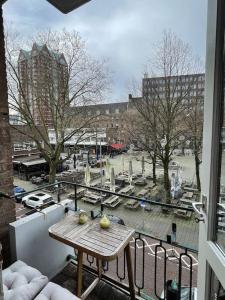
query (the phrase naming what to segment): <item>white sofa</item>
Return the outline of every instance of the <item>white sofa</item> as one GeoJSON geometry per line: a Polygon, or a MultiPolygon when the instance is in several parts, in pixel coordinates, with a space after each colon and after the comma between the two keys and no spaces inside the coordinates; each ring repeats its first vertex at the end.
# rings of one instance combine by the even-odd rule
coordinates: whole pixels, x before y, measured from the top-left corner
{"type": "Polygon", "coordinates": [[[46,285],[46,286],[39,294],[35,299],[36,300],[78,300],[81,299],[77,297],[70,292],[66,289],[54,283],[50,282],[46,285]]]}
{"type": "Polygon", "coordinates": [[[17,261],[7,268],[2,271],[2,279],[4,296],[4,300],[60,300],[80,300],[77,297],[67,290],[56,284],[51,282],[48,282],[48,278],[40,273],[37,269],[29,266],[21,261],[17,261]]]}
{"type": "Polygon", "coordinates": [[[34,298],[45,286],[48,282],[48,278],[40,273],[37,269],[29,266],[21,261],[17,261],[7,268],[2,271],[2,279],[4,296],[4,300],[30,300],[34,298]]]}
{"type": "Polygon", "coordinates": [[[41,274],[41,272],[34,268],[29,266],[25,263],[19,260],[14,263],[7,268],[2,270],[3,261],[3,257],[1,253],[2,247],[0,242],[0,300],[78,300],[80,299],[64,288],[63,288],[58,285],[48,281],[48,277],[41,274]]]}

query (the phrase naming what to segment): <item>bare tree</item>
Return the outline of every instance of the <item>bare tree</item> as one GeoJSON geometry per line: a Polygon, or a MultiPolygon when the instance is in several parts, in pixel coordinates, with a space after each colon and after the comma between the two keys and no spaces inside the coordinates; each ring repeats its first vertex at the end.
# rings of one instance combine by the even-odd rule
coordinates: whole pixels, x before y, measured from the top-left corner
{"type": "Polygon", "coordinates": [[[154,147],[154,153],[162,162],[164,170],[164,187],[166,194],[166,202],[171,203],[171,196],[170,192],[171,188],[169,174],[169,165],[173,151],[182,143],[181,138],[186,137],[186,129],[183,120],[187,113],[188,104],[192,98],[192,92],[198,76],[190,76],[187,74],[193,74],[195,70],[194,60],[191,53],[189,46],[186,44],[174,34],[170,32],[164,32],[163,38],[157,45],[153,56],[150,62],[150,78],[144,78],[142,88],[143,92],[142,99],[134,104],[140,114],[151,142],[154,147]]]}
{"type": "Polygon", "coordinates": [[[132,105],[134,109],[128,111],[126,115],[126,125],[127,123],[126,130],[128,138],[128,139],[131,144],[135,143],[135,146],[143,150],[147,151],[150,157],[152,166],[152,175],[153,181],[156,185],[156,162],[157,156],[156,152],[155,143],[153,142],[155,138],[154,133],[151,126],[146,119],[143,119],[142,115],[138,112],[139,107],[138,103],[140,103],[140,99],[130,99],[132,105]]]}
{"type": "MultiPolygon", "coordinates": [[[[87,109],[87,105],[99,102],[109,87],[109,76],[105,61],[98,61],[94,59],[87,53],[85,44],[77,32],[69,32],[64,30],[60,32],[54,32],[50,31],[38,34],[32,41],[33,46],[32,51],[36,51],[40,48],[48,58],[45,63],[49,64],[41,74],[38,82],[33,78],[28,78],[26,70],[29,66],[18,65],[18,57],[22,55],[22,59],[27,52],[20,51],[21,47],[16,39],[7,38],[7,58],[9,89],[10,107],[21,115],[21,121],[30,129],[25,133],[36,143],[37,147],[49,165],[49,181],[54,183],[57,166],[61,163],[60,159],[60,155],[66,142],[75,136],[77,144],[86,138],[86,128],[90,128],[96,120],[96,116],[88,116],[87,109]],[[49,136],[49,129],[53,129],[55,136],[55,145],[52,145],[49,136]],[[35,95],[30,96],[30,90],[36,90],[35,95]],[[21,76],[24,71],[25,76],[21,76]]],[[[40,56],[35,54],[31,63],[43,63],[40,56]]],[[[21,131],[18,126],[14,129],[21,131]]]]}
{"type": "MultiPolygon", "coordinates": [[[[194,154],[195,162],[195,168],[197,187],[200,192],[201,188],[200,172],[201,156],[202,150],[203,128],[203,97],[199,95],[198,95],[194,97],[193,97],[187,108],[187,111],[186,116],[184,119],[185,123],[187,127],[187,132],[189,132],[190,136],[190,141],[192,144],[194,154]]],[[[199,92],[202,93],[202,91],[199,92]]],[[[202,89],[203,91],[203,86],[202,89]]]]}

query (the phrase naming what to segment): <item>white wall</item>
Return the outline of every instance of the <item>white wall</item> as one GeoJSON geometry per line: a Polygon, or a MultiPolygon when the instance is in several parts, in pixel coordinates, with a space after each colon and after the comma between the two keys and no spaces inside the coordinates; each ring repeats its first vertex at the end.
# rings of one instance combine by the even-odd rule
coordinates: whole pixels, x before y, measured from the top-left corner
{"type": "Polygon", "coordinates": [[[74,251],[72,247],[67,246],[62,243],[55,240],[48,235],[48,228],[64,217],[64,207],[65,206],[72,202],[69,200],[65,200],[61,202],[63,206],[58,205],[54,205],[43,210],[46,214],[46,218],[42,213],[38,212],[14,222],[10,224],[10,237],[12,256],[12,260],[21,260],[31,266],[36,268],[50,279],[58,273],[65,265],[67,256],[70,254],[74,255],[74,251]]]}

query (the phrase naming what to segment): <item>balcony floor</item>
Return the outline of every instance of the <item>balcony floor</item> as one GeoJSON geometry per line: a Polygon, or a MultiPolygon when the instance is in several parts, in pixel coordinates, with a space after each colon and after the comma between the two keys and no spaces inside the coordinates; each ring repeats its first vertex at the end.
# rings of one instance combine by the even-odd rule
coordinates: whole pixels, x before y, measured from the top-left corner
{"type": "MultiPolygon", "coordinates": [[[[89,300],[108,300],[112,299],[121,300],[127,300],[131,298],[127,296],[126,295],[119,292],[114,289],[109,285],[101,281],[98,285],[86,299],[89,300]]],[[[69,263],[59,274],[54,277],[51,281],[58,284],[63,287],[67,289],[74,294],[75,294],[77,280],[77,276],[76,267],[71,263],[69,263]]],[[[84,271],[83,274],[83,284],[84,290],[90,285],[95,278],[90,274],[84,271]]]]}

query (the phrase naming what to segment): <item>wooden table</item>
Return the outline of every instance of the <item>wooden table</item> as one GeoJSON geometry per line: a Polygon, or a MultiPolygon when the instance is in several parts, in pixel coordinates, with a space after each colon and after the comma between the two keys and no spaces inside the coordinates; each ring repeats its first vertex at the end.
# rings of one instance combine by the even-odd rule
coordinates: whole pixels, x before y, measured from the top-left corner
{"type": "Polygon", "coordinates": [[[78,250],[78,254],[77,258],[78,264],[77,273],[77,296],[85,299],[101,279],[102,267],[101,260],[110,261],[115,259],[122,250],[125,250],[127,265],[128,278],[130,290],[131,299],[135,300],[135,291],[133,279],[130,245],[129,243],[135,232],[135,230],[119,224],[115,224],[111,223],[110,228],[106,229],[100,228],[99,219],[89,220],[86,224],[82,225],[78,224],[78,216],[72,215],[66,217],[59,222],[49,228],[49,236],[78,250]],[[98,272],[98,276],[85,292],[81,296],[82,284],[82,275],[83,253],[87,253],[96,258],[98,272]]]}

